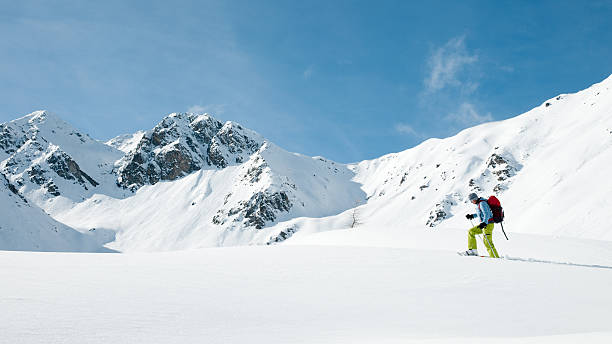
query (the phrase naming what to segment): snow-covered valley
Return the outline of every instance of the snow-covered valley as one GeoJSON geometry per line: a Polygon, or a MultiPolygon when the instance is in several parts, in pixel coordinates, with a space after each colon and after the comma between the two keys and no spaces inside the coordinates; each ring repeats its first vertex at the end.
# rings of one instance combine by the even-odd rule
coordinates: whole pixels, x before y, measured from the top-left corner
{"type": "Polygon", "coordinates": [[[224,247],[170,252],[111,254],[0,252],[0,272],[2,276],[0,322],[4,339],[11,343],[337,343],[574,343],[579,340],[591,343],[608,343],[612,338],[612,327],[609,320],[612,313],[612,243],[600,241],[552,239],[530,235],[514,235],[508,245],[521,246],[520,254],[552,260],[560,259],[569,252],[576,262],[601,265],[590,267],[457,256],[451,248],[465,238],[465,231],[425,232],[415,237],[407,230],[389,230],[363,229],[326,232],[296,240],[296,245],[224,247]]]}

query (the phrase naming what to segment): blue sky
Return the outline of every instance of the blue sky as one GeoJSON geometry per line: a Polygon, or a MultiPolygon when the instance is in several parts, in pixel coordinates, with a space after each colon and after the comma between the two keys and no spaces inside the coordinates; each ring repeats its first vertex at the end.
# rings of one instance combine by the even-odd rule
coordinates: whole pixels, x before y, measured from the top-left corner
{"type": "Polygon", "coordinates": [[[167,113],[184,111],[209,112],[222,120],[233,120],[255,130],[287,150],[349,163],[411,148],[429,137],[446,137],[481,122],[509,118],[526,111],[557,94],[575,92],[612,75],[612,1],[286,1],[0,1],[0,122],[8,121],[39,109],[48,109],[91,136],[103,140],[125,133],[152,128],[167,113]]]}

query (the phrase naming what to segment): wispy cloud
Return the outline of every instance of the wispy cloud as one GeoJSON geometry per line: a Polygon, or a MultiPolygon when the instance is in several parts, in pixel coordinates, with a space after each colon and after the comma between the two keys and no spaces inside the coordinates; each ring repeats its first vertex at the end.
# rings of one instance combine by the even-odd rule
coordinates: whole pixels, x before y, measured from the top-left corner
{"type": "Polygon", "coordinates": [[[467,48],[465,34],[450,39],[443,44],[433,48],[426,61],[428,67],[426,76],[423,82],[423,89],[420,95],[420,101],[424,114],[432,118],[432,126],[437,127],[446,134],[452,134],[458,130],[494,120],[493,115],[481,107],[486,106],[486,101],[481,101],[478,92],[483,76],[482,70],[483,66],[479,61],[479,55],[473,50],[467,48]]]}
{"type": "Polygon", "coordinates": [[[303,71],[303,77],[305,80],[309,80],[312,76],[314,72],[314,66],[312,65],[310,65],[307,69],[303,71]]]}
{"type": "Polygon", "coordinates": [[[493,121],[492,113],[487,113],[483,114],[479,113],[476,108],[473,104],[468,102],[464,102],[459,106],[458,110],[450,114],[444,118],[448,121],[453,122],[463,127],[476,125],[481,123],[493,121]]]}
{"type": "Polygon", "coordinates": [[[459,74],[463,71],[465,67],[478,61],[478,56],[469,52],[466,47],[465,42],[465,36],[460,36],[451,39],[442,46],[435,49],[428,60],[429,73],[424,81],[427,92],[432,93],[443,89],[448,86],[465,87],[468,92],[474,92],[477,87],[477,83],[464,81],[459,78],[459,74]]]}
{"type": "Polygon", "coordinates": [[[220,115],[224,113],[225,111],[225,104],[209,104],[207,105],[193,105],[187,109],[187,112],[194,113],[208,113],[216,115],[220,115]]]}
{"type": "Polygon", "coordinates": [[[412,126],[404,123],[398,123],[396,124],[395,125],[395,130],[399,133],[407,135],[418,137],[420,136],[412,126]]]}

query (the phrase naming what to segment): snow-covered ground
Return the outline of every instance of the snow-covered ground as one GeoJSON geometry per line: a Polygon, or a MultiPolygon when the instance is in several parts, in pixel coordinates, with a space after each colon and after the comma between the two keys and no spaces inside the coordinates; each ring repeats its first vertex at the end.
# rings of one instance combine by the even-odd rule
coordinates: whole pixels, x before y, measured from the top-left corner
{"type": "Polygon", "coordinates": [[[453,249],[465,246],[465,230],[446,230],[364,228],[295,236],[289,245],[212,248],[186,251],[120,254],[0,252],[0,325],[3,343],[393,343],[600,343],[612,341],[612,242],[556,238],[514,233],[508,242],[496,233],[495,241],[502,255],[573,264],[559,264],[458,256],[453,249]]]}

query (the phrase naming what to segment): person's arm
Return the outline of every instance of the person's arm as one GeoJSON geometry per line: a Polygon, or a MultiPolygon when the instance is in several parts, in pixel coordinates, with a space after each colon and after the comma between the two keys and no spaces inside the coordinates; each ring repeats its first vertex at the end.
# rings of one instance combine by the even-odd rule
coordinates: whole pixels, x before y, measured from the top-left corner
{"type": "Polygon", "coordinates": [[[473,219],[478,217],[478,214],[467,214],[466,217],[468,219],[473,219]]]}

